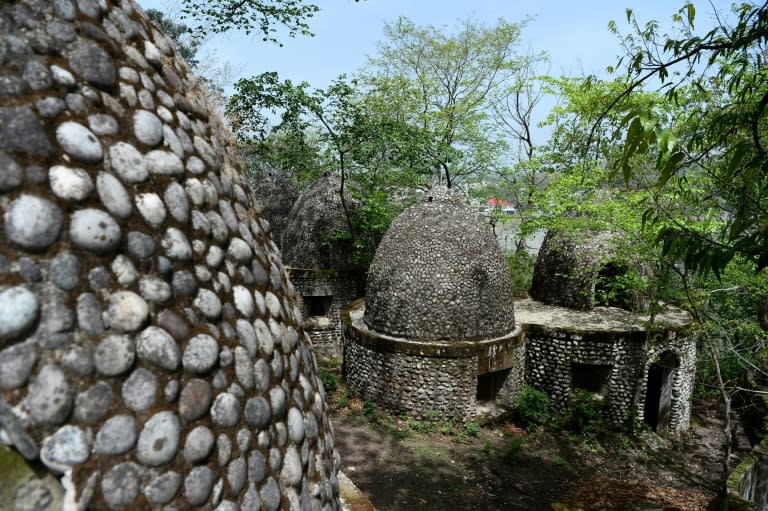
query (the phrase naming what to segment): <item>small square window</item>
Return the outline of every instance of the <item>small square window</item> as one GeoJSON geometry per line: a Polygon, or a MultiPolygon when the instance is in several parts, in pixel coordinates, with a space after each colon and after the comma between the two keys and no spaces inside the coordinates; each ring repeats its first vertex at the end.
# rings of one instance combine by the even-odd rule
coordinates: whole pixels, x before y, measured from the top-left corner
{"type": "Polygon", "coordinates": [[[330,311],[333,300],[333,296],[305,296],[304,299],[309,317],[310,316],[317,317],[324,317],[328,315],[330,311]]]}
{"type": "Polygon", "coordinates": [[[599,394],[604,394],[606,389],[606,384],[610,375],[612,365],[605,365],[578,363],[571,363],[571,378],[572,388],[576,388],[599,394]]]}

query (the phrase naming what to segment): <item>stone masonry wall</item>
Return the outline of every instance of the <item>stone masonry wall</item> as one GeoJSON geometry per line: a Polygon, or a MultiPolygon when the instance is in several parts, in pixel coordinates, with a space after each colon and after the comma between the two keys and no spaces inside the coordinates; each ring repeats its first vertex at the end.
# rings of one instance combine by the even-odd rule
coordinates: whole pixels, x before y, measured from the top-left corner
{"type": "Polygon", "coordinates": [[[362,278],[359,273],[352,271],[308,270],[288,268],[291,281],[302,298],[301,305],[301,311],[304,318],[303,326],[312,341],[313,347],[324,355],[341,357],[342,353],[342,328],[340,314],[340,310],[358,297],[362,278]],[[327,316],[323,318],[311,318],[305,296],[334,296],[327,316]]]}
{"type": "MultiPolygon", "coordinates": [[[[476,411],[477,357],[455,358],[430,357],[388,352],[380,352],[347,340],[344,345],[344,370],[346,384],[364,397],[395,413],[404,413],[417,418],[425,418],[428,411],[438,412],[442,417],[468,422],[474,420],[476,411]]],[[[350,335],[351,331],[347,330],[344,335],[350,335]]]]}
{"type": "Polygon", "coordinates": [[[155,29],[133,0],[25,0],[0,3],[0,370],[0,439],[51,478],[31,477],[12,489],[0,472],[0,488],[11,497],[0,505],[16,509],[60,509],[56,498],[65,489],[63,509],[340,509],[337,474],[339,461],[310,343],[301,329],[299,303],[262,219],[256,213],[227,130],[209,108],[186,64],[175,56],[170,40],[155,29]]]}
{"type": "Polygon", "coordinates": [[[502,404],[511,407],[516,403],[518,395],[525,384],[525,369],[527,347],[525,342],[521,342],[514,350],[511,366],[509,372],[497,394],[496,400],[502,404]]]}
{"type": "Polygon", "coordinates": [[[621,334],[596,332],[585,335],[528,324],[526,333],[527,351],[526,378],[528,383],[548,394],[555,408],[566,406],[571,392],[571,363],[606,365],[612,366],[606,385],[605,396],[607,417],[614,422],[619,423],[623,422],[634,408],[633,404],[638,381],[645,361],[643,341],[645,337],[645,332],[625,332],[621,334]]]}

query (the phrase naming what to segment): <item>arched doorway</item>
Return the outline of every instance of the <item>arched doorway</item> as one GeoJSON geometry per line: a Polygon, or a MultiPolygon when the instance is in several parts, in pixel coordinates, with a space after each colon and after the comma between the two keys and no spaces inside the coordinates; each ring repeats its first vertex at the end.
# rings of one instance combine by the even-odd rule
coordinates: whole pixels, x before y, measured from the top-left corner
{"type": "Polygon", "coordinates": [[[658,361],[650,364],[648,371],[644,412],[644,422],[650,426],[655,432],[661,433],[669,430],[672,405],[672,395],[674,375],[680,364],[679,357],[671,351],[667,351],[661,354],[658,361]]]}

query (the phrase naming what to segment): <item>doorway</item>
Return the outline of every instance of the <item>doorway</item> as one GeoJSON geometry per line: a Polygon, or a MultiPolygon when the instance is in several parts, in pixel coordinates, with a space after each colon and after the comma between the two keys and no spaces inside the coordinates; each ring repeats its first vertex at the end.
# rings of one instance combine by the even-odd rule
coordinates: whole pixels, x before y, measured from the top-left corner
{"type": "Polygon", "coordinates": [[[674,353],[667,351],[660,356],[658,362],[654,362],[649,366],[646,390],[646,396],[644,410],[644,422],[656,432],[659,433],[668,431],[671,416],[672,402],[672,395],[674,375],[679,366],[679,357],[674,353]]]}

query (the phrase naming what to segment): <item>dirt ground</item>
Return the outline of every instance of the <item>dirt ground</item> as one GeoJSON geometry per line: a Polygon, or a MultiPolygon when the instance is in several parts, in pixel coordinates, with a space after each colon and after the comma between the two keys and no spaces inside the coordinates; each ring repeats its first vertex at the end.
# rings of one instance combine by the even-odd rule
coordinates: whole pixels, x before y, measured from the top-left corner
{"type": "MultiPolygon", "coordinates": [[[[527,433],[508,420],[482,427],[474,436],[462,425],[448,425],[390,416],[347,394],[342,388],[330,394],[337,446],[342,458],[342,469],[380,511],[437,510],[557,510],[564,511],[609,509],[704,511],[713,503],[722,485],[722,430],[716,402],[696,405],[689,435],[681,442],[672,442],[647,431],[637,436],[626,434],[601,434],[598,441],[585,441],[582,437],[548,433],[542,430],[527,433]]],[[[741,435],[732,461],[732,468],[750,451],[749,442],[741,435]]]]}

